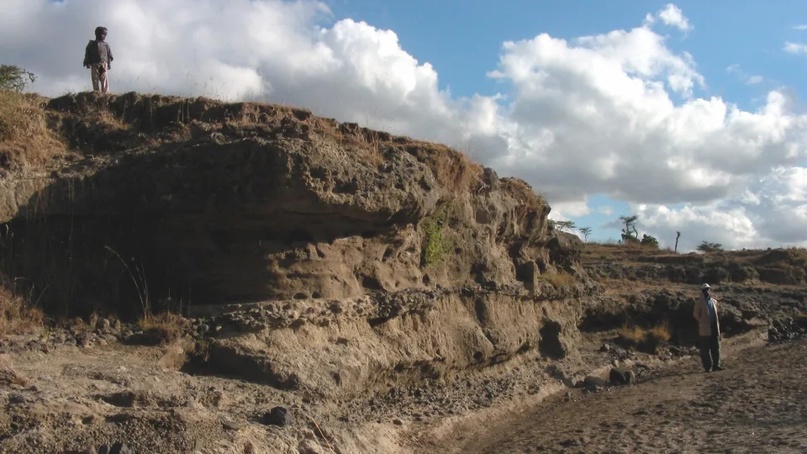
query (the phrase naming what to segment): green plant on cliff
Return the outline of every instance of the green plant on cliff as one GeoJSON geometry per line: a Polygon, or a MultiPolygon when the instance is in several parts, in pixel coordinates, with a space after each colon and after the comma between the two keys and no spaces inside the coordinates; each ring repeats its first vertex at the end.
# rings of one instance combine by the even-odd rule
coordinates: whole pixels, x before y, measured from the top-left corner
{"type": "Polygon", "coordinates": [[[423,223],[423,232],[424,236],[421,257],[421,262],[423,266],[430,266],[440,262],[443,257],[450,249],[444,234],[444,229],[448,219],[448,214],[446,206],[441,206],[428,218],[423,223]]]}

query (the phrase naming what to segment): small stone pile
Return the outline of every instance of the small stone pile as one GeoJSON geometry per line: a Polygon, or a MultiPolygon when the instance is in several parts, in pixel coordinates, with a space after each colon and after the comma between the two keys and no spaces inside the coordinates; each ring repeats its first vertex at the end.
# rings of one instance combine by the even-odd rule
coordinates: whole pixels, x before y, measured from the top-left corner
{"type": "Polygon", "coordinates": [[[800,340],[807,339],[807,316],[802,315],[797,317],[789,318],[775,319],[771,324],[768,331],[768,338],[770,342],[779,342],[793,340],[800,340]]]}

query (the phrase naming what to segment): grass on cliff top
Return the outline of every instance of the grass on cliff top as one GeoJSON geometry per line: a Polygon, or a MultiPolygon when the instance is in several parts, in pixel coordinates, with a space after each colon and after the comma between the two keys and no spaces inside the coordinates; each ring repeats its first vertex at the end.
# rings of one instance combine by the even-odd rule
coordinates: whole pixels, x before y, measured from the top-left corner
{"type": "Polygon", "coordinates": [[[25,94],[10,90],[0,90],[0,169],[15,167],[19,166],[33,168],[43,167],[51,158],[64,154],[65,147],[48,126],[47,115],[43,107],[43,99],[35,95],[25,94]]]}
{"type": "Polygon", "coordinates": [[[462,152],[446,145],[393,135],[387,132],[362,127],[355,123],[340,123],[334,119],[322,118],[310,115],[301,120],[322,136],[331,138],[344,147],[352,148],[356,153],[356,157],[367,165],[378,167],[384,163],[389,152],[406,152],[428,166],[439,184],[450,191],[465,191],[478,188],[483,167],[470,159],[462,152]]]}

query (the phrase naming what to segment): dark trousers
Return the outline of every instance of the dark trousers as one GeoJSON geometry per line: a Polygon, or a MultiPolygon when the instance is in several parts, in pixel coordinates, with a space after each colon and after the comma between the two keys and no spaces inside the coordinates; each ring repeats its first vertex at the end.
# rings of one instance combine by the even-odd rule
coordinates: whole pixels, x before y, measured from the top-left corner
{"type": "Polygon", "coordinates": [[[716,329],[714,327],[711,332],[715,334],[708,336],[701,336],[700,343],[700,354],[703,366],[705,371],[709,372],[713,370],[713,368],[720,366],[720,343],[719,336],[716,329]]]}

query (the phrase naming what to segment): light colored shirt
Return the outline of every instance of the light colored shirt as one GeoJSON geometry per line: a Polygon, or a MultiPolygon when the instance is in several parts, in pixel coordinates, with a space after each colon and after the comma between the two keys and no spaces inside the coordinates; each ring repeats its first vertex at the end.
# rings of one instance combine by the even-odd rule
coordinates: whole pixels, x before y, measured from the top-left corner
{"type": "Polygon", "coordinates": [[[712,322],[716,321],[715,301],[713,298],[709,298],[706,302],[706,304],[711,323],[712,322]]]}

